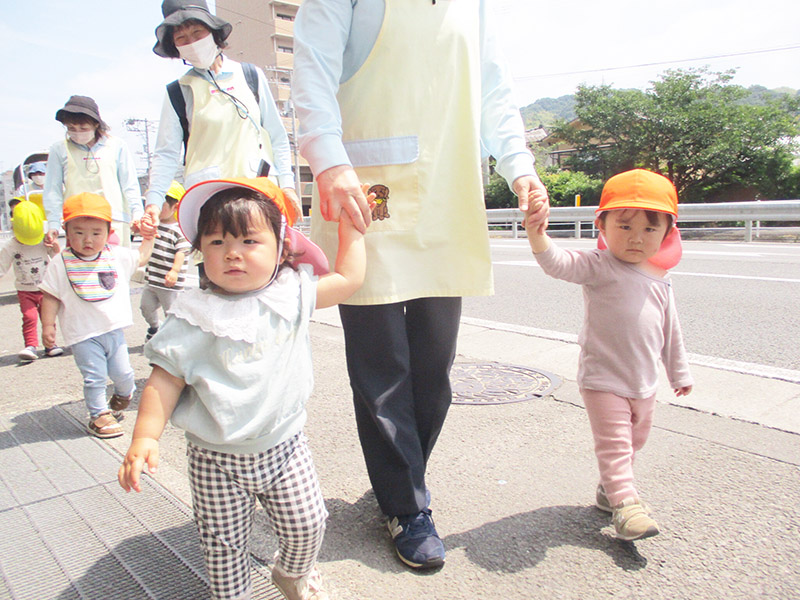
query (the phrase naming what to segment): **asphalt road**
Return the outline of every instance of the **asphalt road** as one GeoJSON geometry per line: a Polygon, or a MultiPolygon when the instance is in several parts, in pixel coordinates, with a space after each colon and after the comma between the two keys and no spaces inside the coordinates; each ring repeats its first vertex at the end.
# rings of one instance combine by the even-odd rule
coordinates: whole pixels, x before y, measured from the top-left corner
{"type": "MultiPolygon", "coordinates": [[[[751,243],[684,241],[683,261],[672,271],[672,279],[687,350],[691,353],[800,371],[800,322],[796,300],[800,297],[800,245],[787,243],[751,243]]],[[[570,334],[578,334],[583,318],[583,302],[580,286],[550,278],[537,267],[526,239],[492,239],[495,280],[495,296],[487,298],[467,298],[464,302],[464,316],[570,334]]],[[[571,249],[594,247],[593,240],[557,239],[563,247],[571,249]]]]}

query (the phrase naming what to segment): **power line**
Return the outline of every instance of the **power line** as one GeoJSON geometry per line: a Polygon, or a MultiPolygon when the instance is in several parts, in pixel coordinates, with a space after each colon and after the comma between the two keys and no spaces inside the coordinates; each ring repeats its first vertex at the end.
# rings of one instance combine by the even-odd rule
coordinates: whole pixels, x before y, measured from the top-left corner
{"type": "Polygon", "coordinates": [[[629,69],[666,65],[678,63],[703,61],[740,56],[800,49],[800,44],[790,46],[733,53],[694,58],[690,58],[668,61],[664,61],[632,65],[582,70],[568,72],[532,75],[514,77],[514,81],[521,81],[533,79],[574,75],[596,73],[629,69]]]}

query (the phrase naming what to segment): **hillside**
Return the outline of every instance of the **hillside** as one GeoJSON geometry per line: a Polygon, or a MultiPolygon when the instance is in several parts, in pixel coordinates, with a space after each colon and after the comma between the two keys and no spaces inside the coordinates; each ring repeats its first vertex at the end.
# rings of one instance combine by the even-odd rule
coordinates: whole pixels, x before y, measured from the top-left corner
{"type": "MultiPolygon", "coordinates": [[[[576,117],[575,110],[575,95],[566,95],[556,98],[542,98],[527,106],[520,109],[527,130],[542,126],[546,129],[550,127],[558,120],[571,121],[576,117]]],[[[784,87],[770,90],[763,86],[754,85],[747,88],[750,93],[749,97],[744,101],[749,104],[762,105],[769,99],[785,94],[800,95],[800,91],[784,87]]]]}

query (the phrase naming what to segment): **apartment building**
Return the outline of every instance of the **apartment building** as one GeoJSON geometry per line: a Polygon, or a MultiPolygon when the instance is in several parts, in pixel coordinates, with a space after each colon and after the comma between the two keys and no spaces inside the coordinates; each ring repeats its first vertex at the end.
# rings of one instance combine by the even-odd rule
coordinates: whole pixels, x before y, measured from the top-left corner
{"type": "Polygon", "coordinates": [[[306,161],[300,156],[295,142],[297,125],[290,99],[294,43],[294,20],[302,0],[216,0],[216,14],[232,24],[233,30],[228,40],[229,47],[225,51],[226,55],[239,62],[250,62],[262,68],[270,82],[270,89],[283,118],[285,127],[292,145],[295,173],[299,172],[300,190],[306,212],[311,202],[311,172],[306,161]]]}

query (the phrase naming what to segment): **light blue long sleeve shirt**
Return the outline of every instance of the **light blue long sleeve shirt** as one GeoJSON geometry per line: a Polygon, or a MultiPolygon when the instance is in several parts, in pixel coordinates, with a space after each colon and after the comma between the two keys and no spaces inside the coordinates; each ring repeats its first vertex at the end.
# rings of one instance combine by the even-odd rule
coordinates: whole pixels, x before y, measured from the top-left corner
{"type": "MultiPolygon", "coordinates": [[[[62,222],[63,193],[68,160],[67,149],[67,144],[75,144],[70,140],[56,142],[50,147],[43,193],[43,202],[48,224],[48,230],[59,230],[62,222]]],[[[127,201],[130,212],[128,222],[139,219],[143,213],[141,190],[139,184],[135,162],[133,156],[125,142],[118,138],[113,138],[118,146],[116,158],[117,175],[122,195],[127,201]]],[[[104,136],[91,148],[96,152],[108,143],[111,136],[104,136]]],[[[88,152],[89,146],[79,145],[77,146],[88,152]]]]}
{"type": "MultiPolygon", "coordinates": [[[[304,0],[294,25],[295,40],[293,98],[299,119],[299,148],[316,175],[334,166],[351,164],[342,142],[342,123],[336,96],[339,86],[355,74],[371,52],[382,25],[385,7],[384,0],[304,0]]],[[[522,120],[513,96],[510,75],[505,65],[495,33],[492,16],[485,0],[479,0],[482,102],[481,109],[481,141],[484,153],[496,157],[498,172],[511,184],[517,177],[535,174],[533,157],[526,145],[522,120]]],[[[401,85],[414,85],[413,81],[401,85]]]]}
{"type": "MultiPolygon", "coordinates": [[[[148,188],[145,205],[153,204],[161,208],[166,193],[182,163],[183,133],[179,118],[165,91],[148,188]]],[[[257,68],[258,77],[259,105],[261,115],[260,124],[269,135],[273,154],[273,163],[270,175],[276,174],[280,188],[294,188],[295,178],[292,168],[291,150],[288,136],[262,70],[257,68]]],[[[232,65],[239,64],[223,55],[223,62],[220,72],[214,77],[220,83],[233,76],[232,65]]],[[[190,92],[184,94],[186,105],[186,112],[190,133],[193,110],[193,98],[190,92]]],[[[194,69],[189,70],[211,82],[208,69],[194,69]]]]}

